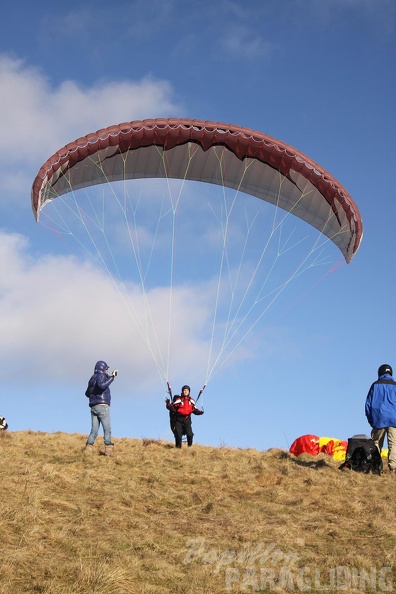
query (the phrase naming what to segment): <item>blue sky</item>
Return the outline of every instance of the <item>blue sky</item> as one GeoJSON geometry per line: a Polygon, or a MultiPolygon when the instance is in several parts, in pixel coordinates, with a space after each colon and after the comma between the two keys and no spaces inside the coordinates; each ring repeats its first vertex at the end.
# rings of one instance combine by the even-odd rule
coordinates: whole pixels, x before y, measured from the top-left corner
{"type": "MultiPolygon", "coordinates": [[[[381,363],[396,365],[394,333],[394,221],[395,51],[396,6],[392,0],[267,1],[255,0],[248,2],[118,1],[115,6],[106,1],[57,3],[41,1],[39,8],[18,0],[3,8],[0,23],[0,163],[1,227],[0,324],[3,377],[0,410],[14,431],[26,429],[88,434],[90,421],[84,390],[95,361],[104,358],[121,372],[113,386],[112,419],[114,437],[171,438],[164,403],[165,389],[129,325],[124,311],[97,269],[88,268],[82,257],[58,250],[44,226],[35,223],[30,204],[31,185],[39,168],[53,152],[78,137],[111,124],[154,117],[184,117],[225,122],[258,130],[294,146],[327,169],[350,192],[362,215],[364,230],[362,245],[351,264],[342,266],[304,291],[270,328],[251,337],[256,349],[213,378],[204,393],[205,416],[193,419],[197,443],[261,449],[290,446],[295,438],[306,433],[341,438],[370,431],[364,416],[364,399],[381,363]]],[[[174,365],[170,380],[175,392],[187,382],[197,394],[202,382],[190,365],[197,345],[189,335],[180,365],[174,365]]],[[[186,320],[203,307],[198,294],[179,303],[186,320]]]]}

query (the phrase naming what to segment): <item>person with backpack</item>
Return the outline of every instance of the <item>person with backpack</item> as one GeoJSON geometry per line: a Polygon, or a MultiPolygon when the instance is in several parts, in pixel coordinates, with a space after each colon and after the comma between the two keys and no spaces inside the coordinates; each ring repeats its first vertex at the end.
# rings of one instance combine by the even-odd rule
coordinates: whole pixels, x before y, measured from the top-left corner
{"type": "Polygon", "coordinates": [[[187,385],[183,385],[180,396],[176,395],[171,402],[169,398],[166,401],[166,407],[170,413],[171,428],[175,438],[175,444],[176,448],[182,448],[182,436],[186,434],[187,440],[187,445],[191,448],[193,441],[193,435],[191,419],[191,414],[200,415],[204,414],[204,411],[196,408],[196,402],[190,395],[190,387],[187,385]]]}
{"type": "Polygon", "coordinates": [[[109,367],[105,361],[99,361],[95,364],[94,373],[89,380],[87,389],[85,394],[89,399],[89,405],[91,412],[91,431],[89,435],[84,449],[85,453],[92,453],[95,440],[98,434],[100,424],[102,425],[104,434],[105,455],[112,456],[114,444],[111,441],[111,428],[110,413],[111,395],[109,386],[114,380],[118,373],[118,370],[114,370],[110,376],[108,373],[109,367]]]}
{"type": "Polygon", "coordinates": [[[365,408],[365,412],[368,422],[372,429],[371,436],[378,449],[380,453],[382,449],[386,435],[387,436],[388,446],[388,464],[391,472],[396,473],[396,382],[393,377],[392,367],[388,364],[382,364],[378,370],[378,379],[371,385],[366,399],[365,408]]]}

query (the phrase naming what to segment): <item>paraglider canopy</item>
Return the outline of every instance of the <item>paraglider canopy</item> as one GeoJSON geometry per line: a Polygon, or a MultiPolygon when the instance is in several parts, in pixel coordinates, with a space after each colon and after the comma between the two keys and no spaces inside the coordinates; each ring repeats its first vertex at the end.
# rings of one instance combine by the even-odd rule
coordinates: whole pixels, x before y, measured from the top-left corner
{"type": "Polygon", "coordinates": [[[162,381],[168,382],[175,361],[183,362],[185,376],[206,386],[219,370],[239,359],[257,356],[253,336],[250,345],[246,339],[253,331],[271,320],[271,316],[281,316],[291,306],[299,288],[305,292],[314,275],[325,269],[331,272],[338,248],[347,262],[351,261],[359,246],[362,236],[362,221],[356,205],[346,190],[324,169],[293,147],[254,130],[224,123],[185,119],[152,119],[124,123],[99,130],[65,146],[48,159],[40,169],[33,183],[32,204],[34,215],[64,245],[73,241],[76,248],[112,281],[112,288],[120,297],[138,335],[142,339],[151,355],[162,381]]]}
{"type": "Polygon", "coordinates": [[[96,184],[119,180],[143,178],[171,178],[201,181],[233,188],[271,203],[306,221],[334,242],[349,263],[358,249],[362,238],[363,229],[360,214],[351,196],[327,171],[295,148],[262,133],[238,126],[207,121],[171,118],[136,121],[108,127],[78,139],[55,153],[39,170],[32,187],[32,208],[37,221],[44,205],[57,196],[96,184]]]}
{"type": "Polygon", "coordinates": [[[303,454],[308,454],[314,456],[324,453],[333,457],[337,460],[344,460],[345,458],[347,447],[347,441],[335,438],[321,437],[311,434],[306,434],[295,439],[289,449],[290,453],[297,457],[303,454]]]}

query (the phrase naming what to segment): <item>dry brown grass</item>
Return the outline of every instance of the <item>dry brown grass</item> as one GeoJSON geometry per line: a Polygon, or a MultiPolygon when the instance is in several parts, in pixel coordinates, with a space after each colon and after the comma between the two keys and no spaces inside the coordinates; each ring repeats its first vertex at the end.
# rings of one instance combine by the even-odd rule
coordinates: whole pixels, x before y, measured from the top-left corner
{"type": "Polygon", "coordinates": [[[269,592],[379,592],[396,590],[396,574],[393,570],[396,540],[395,507],[396,476],[386,473],[380,477],[338,470],[338,463],[328,456],[294,458],[282,450],[259,451],[198,446],[176,450],[171,443],[153,440],[115,439],[115,458],[101,456],[100,436],[91,458],[83,455],[84,436],[58,433],[4,432],[0,434],[2,453],[1,478],[2,493],[0,518],[2,543],[0,594],[39,593],[50,594],[209,594],[262,591],[269,592]]]}

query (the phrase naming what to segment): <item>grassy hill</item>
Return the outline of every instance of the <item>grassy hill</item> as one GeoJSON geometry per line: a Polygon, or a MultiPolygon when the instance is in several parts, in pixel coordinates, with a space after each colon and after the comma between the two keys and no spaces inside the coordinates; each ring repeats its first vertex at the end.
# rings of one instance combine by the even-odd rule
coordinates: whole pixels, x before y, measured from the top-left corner
{"type": "Polygon", "coordinates": [[[102,436],[98,437],[94,454],[89,457],[83,454],[84,436],[75,434],[20,432],[0,433],[1,463],[1,594],[41,593],[54,594],[213,594],[232,592],[396,592],[395,556],[396,552],[396,476],[386,472],[381,477],[338,470],[338,463],[326,455],[293,457],[283,450],[260,451],[198,446],[176,450],[170,442],[135,439],[115,439],[115,458],[103,456],[102,436]]]}

